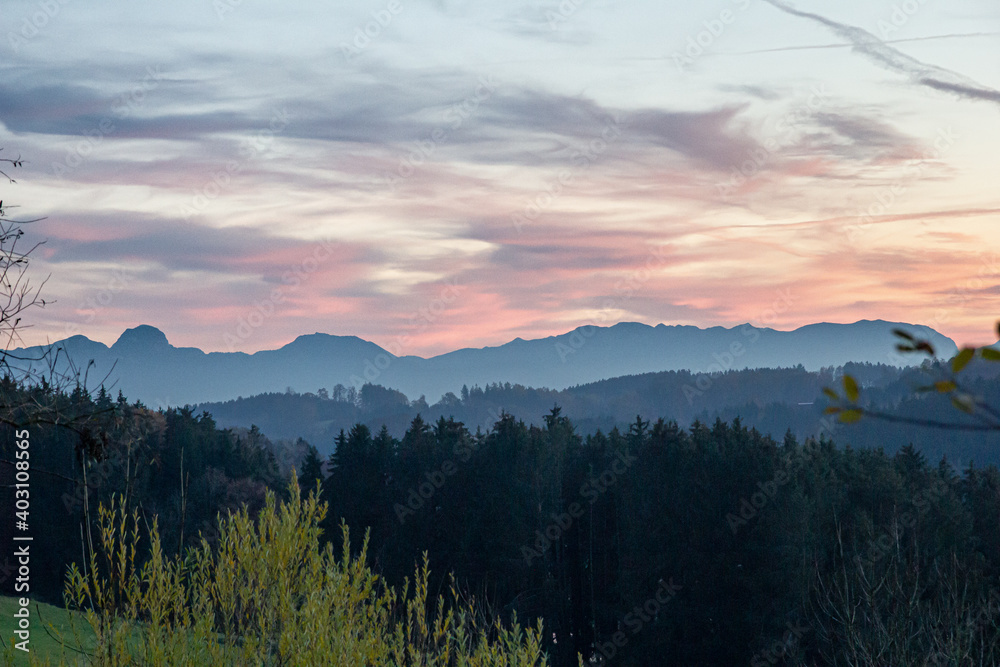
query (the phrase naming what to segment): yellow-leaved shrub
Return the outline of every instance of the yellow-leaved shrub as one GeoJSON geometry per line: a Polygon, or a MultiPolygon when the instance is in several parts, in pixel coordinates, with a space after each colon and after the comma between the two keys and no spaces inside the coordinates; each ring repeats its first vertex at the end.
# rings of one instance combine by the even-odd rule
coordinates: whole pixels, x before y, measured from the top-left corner
{"type": "Polygon", "coordinates": [[[280,502],[269,492],[264,508],[255,519],[246,510],[219,518],[219,540],[213,549],[205,539],[182,558],[165,557],[155,522],[149,529],[150,557],[141,567],[135,565],[140,521],[117,501],[100,509],[100,543],[83,570],[72,566],[65,593],[68,606],[81,610],[97,641],[87,662],[102,666],[135,665],[327,665],[349,667],[545,667],[548,663],[541,647],[541,627],[523,628],[517,624],[482,626],[471,603],[463,603],[453,588],[451,604],[427,600],[428,568],[426,555],[414,578],[397,591],[366,567],[367,538],[358,557],[351,557],[347,526],[343,526],[345,547],[338,558],[329,544],[321,547],[319,526],[327,511],[315,491],[304,499],[293,477],[288,502],[280,502]]]}

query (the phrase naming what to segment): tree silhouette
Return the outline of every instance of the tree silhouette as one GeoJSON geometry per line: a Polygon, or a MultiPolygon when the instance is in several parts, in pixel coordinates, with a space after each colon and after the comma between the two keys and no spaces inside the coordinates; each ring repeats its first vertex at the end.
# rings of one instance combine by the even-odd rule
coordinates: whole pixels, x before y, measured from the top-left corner
{"type": "Polygon", "coordinates": [[[310,445],[307,450],[307,454],[302,464],[302,468],[298,479],[299,483],[303,488],[310,489],[315,484],[317,480],[322,481],[324,478],[322,467],[322,461],[315,446],[310,445]]]}
{"type": "MultiPolygon", "coordinates": [[[[34,424],[49,424],[69,429],[78,435],[77,454],[99,459],[107,441],[106,426],[97,425],[95,417],[115,411],[115,406],[106,401],[99,407],[90,401],[87,372],[89,365],[82,371],[65,355],[60,347],[48,346],[36,354],[14,353],[14,346],[22,343],[21,332],[31,326],[23,321],[23,314],[33,308],[48,304],[40,295],[47,278],[35,285],[28,274],[31,256],[45,241],[27,243],[23,240],[28,226],[43,219],[20,219],[9,216],[8,211],[14,207],[0,199],[0,355],[0,423],[18,428],[34,424]]],[[[19,157],[0,159],[11,170],[23,167],[24,161],[19,157]]],[[[0,175],[11,184],[17,183],[7,172],[0,169],[0,175]]],[[[4,457],[0,462],[13,466],[13,461],[4,457]]]]}
{"type": "MultiPolygon", "coordinates": [[[[3,342],[3,349],[0,353],[0,369],[4,374],[23,369],[23,362],[34,360],[13,355],[10,348],[21,342],[20,331],[30,326],[22,323],[21,313],[33,307],[46,305],[40,295],[45,281],[36,287],[32,284],[27,275],[30,256],[43,242],[38,242],[24,250],[22,238],[25,234],[25,226],[38,220],[19,220],[8,217],[8,210],[16,207],[6,206],[0,197],[0,338],[3,342]]],[[[0,158],[0,162],[7,163],[18,169],[24,163],[19,157],[14,159],[0,158]]],[[[11,185],[17,182],[1,169],[0,173],[11,185]]]]}

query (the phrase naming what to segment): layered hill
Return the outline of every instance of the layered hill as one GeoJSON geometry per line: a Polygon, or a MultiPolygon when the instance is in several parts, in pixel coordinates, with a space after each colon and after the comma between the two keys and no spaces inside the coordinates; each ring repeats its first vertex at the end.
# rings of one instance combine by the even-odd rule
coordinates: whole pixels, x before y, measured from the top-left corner
{"type": "Polygon", "coordinates": [[[302,392],[341,386],[359,388],[367,382],[393,388],[412,398],[424,396],[433,404],[448,392],[457,392],[461,386],[500,382],[559,389],[615,377],[660,371],[683,370],[706,373],[753,368],[785,368],[801,366],[808,370],[839,366],[850,362],[907,365],[921,362],[919,355],[901,356],[894,351],[893,328],[902,328],[931,341],[941,357],[950,357],[958,350],[953,341],[929,328],[910,324],[867,320],[849,324],[819,323],[786,332],[744,325],[731,328],[656,325],[621,323],[608,327],[582,327],[561,335],[531,340],[516,339],[498,347],[467,348],[432,357],[396,356],[373,343],[354,336],[339,336],[320,333],[305,335],[278,349],[255,352],[212,352],[172,346],[163,332],[147,324],[126,330],[111,347],[78,335],[49,346],[12,351],[19,356],[38,356],[45,352],[89,370],[89,378],[108,378],[104,384],[152,407],[203,403],[292,389],[302,392]]]}

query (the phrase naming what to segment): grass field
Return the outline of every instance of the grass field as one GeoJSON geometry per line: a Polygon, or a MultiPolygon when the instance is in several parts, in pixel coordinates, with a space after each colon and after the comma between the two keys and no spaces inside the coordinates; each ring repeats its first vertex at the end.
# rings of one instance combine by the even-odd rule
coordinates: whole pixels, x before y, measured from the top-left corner
{"type": "MultiPolygon", "coordinates": [[[[66,609],[32,601],[30,605],[30,657],[41,664],[50,663],[58,666],[61,658],[65,658],[65,663],[70,665],[85,664],[79,660],[80,654],[64,648],[54,637],[60,637],[71,646],[76,645],[71,624],[72,618],[84,642],[85,648],[91,648],[93,635],[90,631],[87,623],[79,613],[70,612],[66,609]]],[[[15,638],[14,631],[18,624],[13,615],[20,607],[17,597],[0,596],[0,638],[4,644],[0,648],[0,655],[5,657],[0,660],[0,664],[27,665],[29,655],[19,650],[12,650],[15,638]],[[7,662],[7,655],[14,655],[13,663],[7,662]]]]}

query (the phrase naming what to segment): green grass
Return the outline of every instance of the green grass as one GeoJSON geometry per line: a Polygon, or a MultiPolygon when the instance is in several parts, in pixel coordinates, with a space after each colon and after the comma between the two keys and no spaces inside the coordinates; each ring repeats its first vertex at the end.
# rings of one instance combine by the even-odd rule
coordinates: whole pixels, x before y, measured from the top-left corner
{"type": "MultiPolygon", "coordinates": [[[[30,656],[34,662],[58,664],[63,657],[66,664],[75,665],[80,654],[72,650],[64,649],[55,637],[61,637],[69,646],[76,646],[72,626],[73,622],[87,649],[93,647],[93,634],[85,619],[77,612],[71,612],[63,608],[32,601],[30,605],[30,656]]],[[[14,655],[14,663],[6,663],[0,658],[0,664],[28,665],[28,654],[13,649],[13,644],[17,639],[13,632],[17,627],[17,620],[12,616],[20,607],[17,597],[0,596],[0,638],[4,642],[0,649],[0,655],[14,655]]]]}

